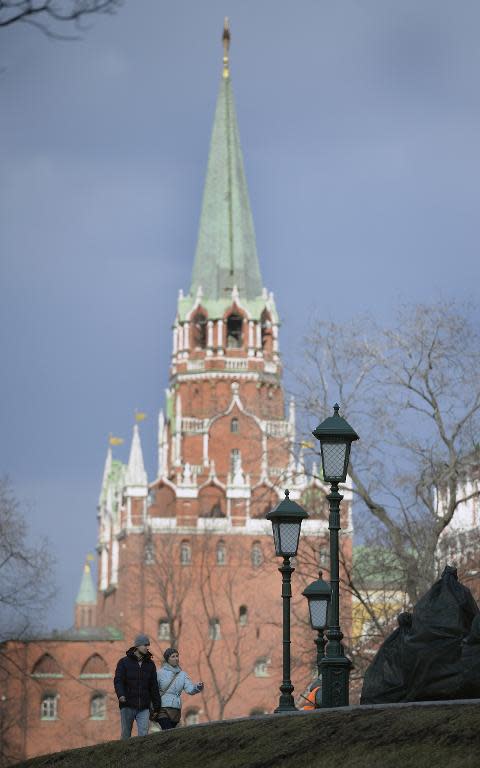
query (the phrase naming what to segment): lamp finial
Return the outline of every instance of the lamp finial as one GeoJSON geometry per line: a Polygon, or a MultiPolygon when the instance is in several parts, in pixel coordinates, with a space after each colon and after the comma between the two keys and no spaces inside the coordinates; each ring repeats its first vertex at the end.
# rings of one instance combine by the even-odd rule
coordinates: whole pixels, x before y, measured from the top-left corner
{"type": "Polygon", "coordinates": [[[335,403],[334,408],[334,415],[338,416],[339,414],[339,407],[340,407],[338,403],[335,403]]]}
{"type": "Polygon", "coordinates": [[[289,498],[289,491],[287,488],[285,491],[285,496],[288,500],[289,498]]]}

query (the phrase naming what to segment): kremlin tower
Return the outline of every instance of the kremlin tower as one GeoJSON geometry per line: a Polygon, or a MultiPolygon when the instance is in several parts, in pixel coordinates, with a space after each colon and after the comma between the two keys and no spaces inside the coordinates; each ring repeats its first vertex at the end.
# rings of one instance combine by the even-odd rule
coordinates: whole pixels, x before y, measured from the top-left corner
{"type": "MultiPolygon", "coordinates": [[[[310,517],[303,525],[296,573],[293,578],[294,602],[292,653],[295,694],[299,694],[315,675],[315,639],[306,621],[307,607],[301,595],[302,578],[316,578],[320,562],[325,566],[328,533],[323,486],[305,467],[296,446],[295,406],[292,400],[285,406],[279,343],[279,319],[273,295],[262,283],[230,77],[229,50],[230,34],[226,23],[223,35],[223,69],[214,120],[190,289],[179,292],[173,324],[169,384],[158,420],[158,456],[156,477],[146,477],[138,422],[133,429],[128,465],[114,459],[108,449],[98,506],[98,581],[95,589],[87,561],[76,604],[74,630],[27,644],[25,663],[30,670],[29,717],[24,719],[23,758],[49,751],[49,743],[71,748],[119,737],[119,717],[112,681],[115,664],[138,632],[148,633],[155,662],[160,665],[164,648],[172,645],[180,649],[180,662],[192,678],[205,681],[204,693],[184,703],[183,724],[270,712],[276,707],[281,676],[281,582],[275,561],[271,525],[264,517],[290,489],[290,497],[306,507],[310,517]]],[[[344,557],[351,558],[352,533],[349,492],[345,492],[342,524],[344,557]]],[[[342,625],[349,627],[349,600],[344,598],[342,625]]]]}

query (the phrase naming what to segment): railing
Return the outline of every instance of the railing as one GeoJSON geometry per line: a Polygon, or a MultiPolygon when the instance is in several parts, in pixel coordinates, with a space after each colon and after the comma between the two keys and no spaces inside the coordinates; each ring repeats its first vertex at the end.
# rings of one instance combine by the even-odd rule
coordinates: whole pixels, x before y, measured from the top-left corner
{"type": "Polygon", "coordinates": [[[248,358],[225,358],[225,367],[226,369],[239,371],[244,370],[248,370],[248,365],[249,361],[248,358]]]}
{"type": "Polygon", "coordinates": [[[190,417],[183,417],[181,425],[182,432],[197,433],[205,433],[208,429],[209,419],[201,419],[190,417]]]}
{"type": "Polygon", "coordinates": [[[202,371],[205,370],[205,361],[204,357],[199,359],[191,359],[187,361],[187,370],[192,371],[198,370],[202,371]]]}
{"type": "Polygon", "coordinates": [[[267,435],[274,437],[286,437],[288,434],[288,422],[284,421],[266,421],[266,431],[267,435]]]}

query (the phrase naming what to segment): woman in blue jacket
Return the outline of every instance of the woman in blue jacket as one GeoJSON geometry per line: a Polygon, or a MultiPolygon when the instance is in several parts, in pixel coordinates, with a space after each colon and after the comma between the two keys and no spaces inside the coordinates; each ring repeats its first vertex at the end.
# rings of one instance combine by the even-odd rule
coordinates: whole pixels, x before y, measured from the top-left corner
{"type": "Polygon", "coordinates": [[[174,648],[168,648],[163,654],[165,662],[157,672],[158,685],[161,696],[161,708],[155,719],[163,730],[174,729],[180,720],[181,712],[181,694],[185,692],[190,695],[194,695],[202,691],[204,687],[204,682],[193,683],[188,675],[179,667],[179,651],[174,648]]]}

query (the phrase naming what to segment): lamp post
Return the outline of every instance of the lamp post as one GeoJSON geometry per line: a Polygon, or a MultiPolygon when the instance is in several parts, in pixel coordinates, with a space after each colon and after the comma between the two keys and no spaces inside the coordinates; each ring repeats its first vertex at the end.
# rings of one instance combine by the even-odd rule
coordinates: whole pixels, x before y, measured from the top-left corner
{"type": "Polygon", "coordinates": [[[351,443],[360,438],[348,423],[339,414],[339,405],[335,403],[333,416],[324,420],[312,433],[320,442],[323,476],[324,481],[330,484],[331,490],[327,497],[329,504],[330,559],[331,604],[328,621],[326,654],[321,660],[322,682],[322,707],[348,706],[349,701],[349,676],[352,663],[344,654],[342,642],[343,635],[340,628],[339,611],[339,551],[340,505],[343,497],[338,490],[339,483],[345,482],[347,475],[351,443]]]}
{"type": "Polygon", "coordinates": [[[276,556],[283,558],[283,563],[278,569],[282,576],[283,622],[283,679],[280,688],[281,693],[275,713],[296,710],[292,694],[294,689],[290,679],[291,664],[290,659],[290,614],[291,586],[291,576],[295,569],[290,565],[290,558],[296,556],[297,552],[302,521],[308,518],[308,514],[299,504],[289,499],[289,490],[285,490],[285,498],[270,512],[265,517],[272,522],[275,551],[276,556]]]}
{"type": "Polygon", "coordinates": [[[324,632],[328,623],[328,609],[331,599],[331,585],[322,579],[322,571],[319,571],[319,578],[310,584],[302,593],[308,600],[310,623],[313,629],[317,631],[317,637],[315,640],[317,647],[317,662],[318,678],[322,675],[321,664],[324,655],[325,643],[324,632]]]}

